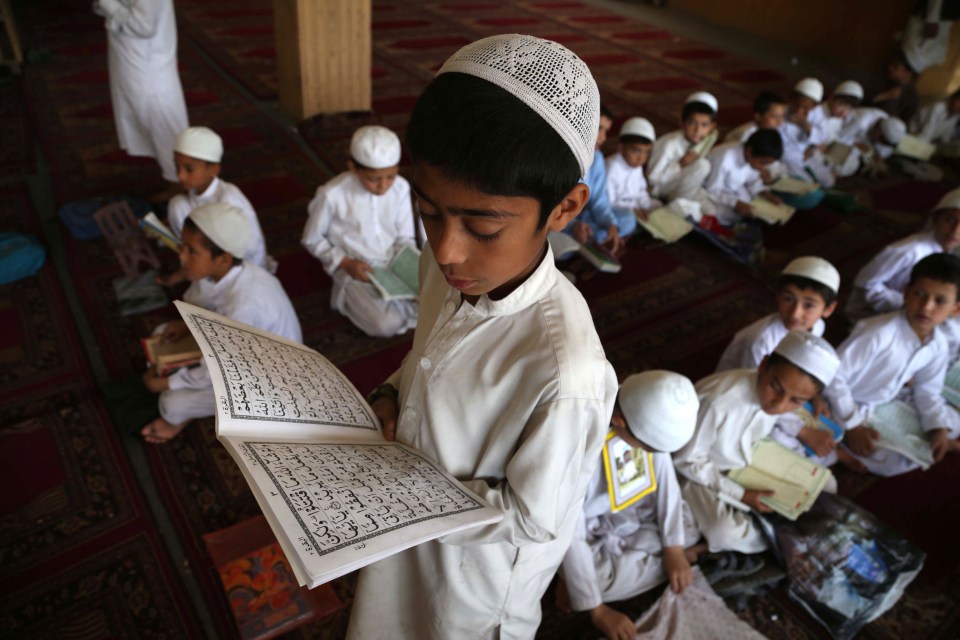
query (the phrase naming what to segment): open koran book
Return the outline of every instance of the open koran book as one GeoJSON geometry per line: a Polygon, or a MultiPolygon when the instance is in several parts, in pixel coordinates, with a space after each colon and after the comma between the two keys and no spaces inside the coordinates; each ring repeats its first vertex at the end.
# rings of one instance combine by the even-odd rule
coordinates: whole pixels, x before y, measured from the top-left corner
{"type": "Polygon", "coordinates": [[[937,149],[936,145],[910,134],[906,134],[897,146],[893,153],[923,161],[927,161],[933,156],[937,149]]]}
{"type": "Polygon", "coordinates": [[[384,300],[411,299],[417,298],[419,293],[419,269],[420,251],[406,244],[394,257],[387,269],[375,268],[370,275],[370,280],[384,300]]]}
{"type": "Polygon", "coordinates": [[[170,228],[157,217],[155,213],[151,211],[144,216],[140,222],[141,228],[149,235],[156,238],[166,246],[175,252],[179,252],[180,241],[174,234],[170,228]]]}
{"type": "Polygon", "coordinates": [[[719,133],[717,129],[714,129],[699,142],[691,146],[690,150],[695,152],[699,158],[705,158],[713,148],[719,139],[719,133]]]}
{"type": "Polygon", "coordinates": [[[210,371],[215,394],[217,437],[239,466],[301,585],[313,587],[413,546],[467,528],[499,521],[503,516],[417,450],[383,439],[369,405],[344,375],[315,350],[177,300],[176,305],[200,347],[210,371]]]}
{"type": "Polygon", "coordinates": [[[900,400],[895,400],[872,408],[867,424],[878,432],[880,437],[875,446],[899,453],[920,465],[924,470],[933,465],[934,461],[929,439],[921,424],[919,415],[913,406],[900,400]]]}
{"type": "Polygon", "coordinates": [[[799,195],[805,195],[816,191],[820,188],[819,184],[812,182],[808,182],[791,177],[783,176],[770,185],[770,190],[777,192],[799,195]]]}
{"type": "Polygon", "coordinates": [[[795,520],[812,506],[832,475],[830,470],[772,440],[764,438],[754,444],[751,464],[747,467],[730,471],[728,477],[747,489],[762,490],[774,490],[774,495],[761,498],[762,502],[781,515],[791,520],[795,520]]]}
{"type": "Polygon", "coordinates": [[[757,197],[749,203],[752,209],[754,217],[770,224],[778,224],[782,225],[789,221],[796,211],[794,207],[784,204],[777,204],[761,197],[757,197]]]}
{"type": "Polygon", "coordinates": [[[637,217],[638,224],[651,234],[655,238],[666,243],[672,243],[683,237],[693,230],[693,224],[668,206],[663,206],[650,211],[646,220],[637,217]]]}

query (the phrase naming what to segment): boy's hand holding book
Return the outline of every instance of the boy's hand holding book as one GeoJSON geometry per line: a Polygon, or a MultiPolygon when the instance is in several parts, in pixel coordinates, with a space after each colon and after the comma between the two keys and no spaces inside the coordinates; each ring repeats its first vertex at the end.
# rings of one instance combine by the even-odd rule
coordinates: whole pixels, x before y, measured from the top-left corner
{"type": "Polygon", "coordinates": [[[943,458],[952,448],[946,428],[940,428],[929,432],[930,438],[930,447],[933,454],[934,462],[940,462],[943,458]]]}
{"type": "Polygon", "coordinates": [[[762,198],[777,205],[783,205],[784,201],[778,196],[772,192],[768,190],[758,193],[758,197],[762,198]]]}
{"type": "Polygon", "coordinates": [[[753,490],[749,489],[744,492],[741,502],[755,510],[762,513],[768,513],[773,512],[773,509],[760,500],[765,497],[773,496],[775,492],[771,490],[753,490]]]}
{"type": "Polygon", "coordinates": [[[608,229],[608,237],[604,244],[610,253],[616,256],[623,242],[619,235],[619,231],[616,224],[611,224],[608,229]]]}
{"type": "Polygon", "coordinates": [[[183,320],[174,320],[166,323],[164,330],[161,335],[161,343],[172,343],[181,340],[191,333],[183,320]]]}
{"type": "Polygon", "coordinates": [[[590,227],[586,223],[579,221],[574,223],[572,230],[572,234],[575,239],[582,244],[586,243],[590,239],[591,235],[590,227]]]}
{"type": "Polygon", "coordinates": [[[819,456],[825,456],[836,448],[836,442],[832,433],[824,429],[813,428],[808,426],[803,426],[798,434],[798,439],[804,444],[812,450],[819,456]]]}
{"type": "Polygon", "coordinates": [[[158,375],[156,371],[152,366],[143,373],[142,379],[145,387],[153,393],[161,393],[169,388],[169,382],[167,377],[158,375]]]}
{"type": "Polygon", "coordinates": [[[862,456],[867,456],[872,454],[876,449],[876,443],[879,438],[879,434],[875,429],[865,426],[861,426],[848,430],[845,434],[844,441],[851,451],[856,454],[862,456]]]}
{"type": "Polygon", "coordinates": [[[364,261],[345,257],[340,263],[339,268],[343,270],[354,279],[363,282],[369,282],[369,275],[374,269],[364,261]]]}
{"type": "Polygon", "coordinates": [[[734,209],[741,217],[746,218],[752,218],[754,214],[752,206],[748,203],[742,201],[738,201],[734,208],[734,209]]]}
{"type": "Polygon", "coordinates": [[[679,161],[680,166],[684,168],[688,166],[694,162],[699,158],[699,154],[694,150],[689,150],[679,161]]]}

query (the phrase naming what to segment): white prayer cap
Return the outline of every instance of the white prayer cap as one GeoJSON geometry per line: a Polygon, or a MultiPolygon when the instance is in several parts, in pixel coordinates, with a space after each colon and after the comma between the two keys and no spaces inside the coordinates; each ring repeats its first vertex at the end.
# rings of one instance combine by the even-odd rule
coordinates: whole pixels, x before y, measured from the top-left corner
{"type": "Polygon", "coordinates": [[[804,78],[797,83],[793,90],[813,100],[818,103],[822,101],[824,91],[822,83],[818,80],[814,78],[804,78]]]}
{"type": "Polygon", "coordinates": [[[350,155],[353,160],[367,168],[374,169],[383,169],[398,166],[401,155],[401,143],[397,134],[385,127],[377,125],[362,126],[355,131],[351,139],[350,148],[350,155]]]}
{"type": "Polygon", "coordinates": [[[686,98],[685,103],[686,104],[693,102],[700,102],[705,104],[711,108],[715,113],[718,112],[718,102],[716,97],[709,92],[699,91],[691,94],[686,98]]]}
{"type": "Polygon", "coordinates": [[[880,129],[885,141],[892,146],[898,145],[903,139],[907,131],[906,125],[904,121],[895,117],[889,117],[880,122],[880,129]]]}
{"type": "Polygon", "coordinates": [[[481,78],[505,90],[520,100],[550,124],[571,150],[584,176],[593,162],[600,117],[600,95],[595,81],[587,65],[570,50],[557,43],[528,35],[504,34],[484,38],[465,46],[447,60],[436,75],[457,72],[481,78]]]}
{"type": "Polygon", "coordinates": [[[851,97],[860,100],[864,99],[864,92],[862,86],[856,81],[849,80],[840,83],[834,90],[834,95],[839,95],[851,97]]]}
{"type": "Polygon", "coordinates": [[[662,370],[653,370],[629,376],[620,386],[618,402],[631,435],[658,451],[672,453],[683,447],[692,436],[696,425],[699,407],[699,401],[693,384],[689,379],[679,374],[662,370]]]}
{"type": "Polygon", "coordinates": [[[774,352],[815,378],[826,386],[831,384],[840,366],[840,359],[833,347],[823,338],[802,330],[791,330],[781,341],[774,352]]]}
{"type": "Polygon", "coordinates": [[[639,117],[632,117],[625,121],[621,127],[619,134],[621,137],[627,135],[641,136],[650,140],[651,142],[656,140],[655,130],[651,122],[645,118],[639,117]]]}
{"type": "Polygon", "coordinates": [[[947,209],[960,209],[960,187],[945,194],[940,200],[934,208],[933,211],[937,211],[947,209]]]}
{"type": "Polygon", "coordinates": [[[215,202],[198,207],[191,212],[188,217],[204,234],[209,240],[221,249],[235,257],[242,258],[246,251],[250,235],[249,224],[244,214],[237,208],[222,202],[215,202]]]}
{"type": "Polygon", "coordinates": [[[782,270],[782,275],[790,275],[803,277],[825,285],[836,294],[839,290],[840,282],[840,274],[834,266],[825,259],[815,256],[804,256],[793,260],[782,270]]]}
{"type": "Polygon", "coordinates": [[[175,144],[174,151],[186,156],[214,163],[220,163],[223,155],[223,145],[221,137],[210,128],[200,126],[187,128],[178,137],[175,144]]]}

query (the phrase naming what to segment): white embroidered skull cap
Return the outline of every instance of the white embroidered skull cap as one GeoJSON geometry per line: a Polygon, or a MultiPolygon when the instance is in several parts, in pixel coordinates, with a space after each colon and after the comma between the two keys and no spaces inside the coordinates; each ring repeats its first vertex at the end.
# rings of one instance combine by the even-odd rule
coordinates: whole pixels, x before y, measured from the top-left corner
{"type": "Polygon", "coordinates": [[[839,293],[840,275],[836,268],[825,259],[815,256],[803,256],[793,260],[782,270],[782,275],[790,275],[803,277],[825,285],[835,293],[839,293]]]}
{"type": "Polygon", "coordinates": [[[888,117],[881,121],[880,128],[882,134],[885,141],[892,146],[898,145],[903,139],[907,132],[907,127],[904,121],[895,117],[888,117]]]}
{"type": "Polygon", "coordinates": [[[824,91],[822,83],[818,80],[814,78],[803,78],[794,87],[794,91],[808,97],[818,103],[822,101],[824,91]]]}
{"type": "Polygon", "coordinates": [[[716,114],[718,111],[718,100],[713,94],[703,91],[695,92],[687,96],[685,100],[685,104],[688,104],[692,102],[700,102],[705,104],[711,108],[716,114]]]}
{"type": "Polygon", "coordinates": [[[221,137],[210,128],[201,126],[186,128],[178,137],[173,150],[183,155],[213,163],[220,163],[223,155],[223,143],[221,137]]]}
{"type": "Polygon", "coordinates": [[[864,91],[861,85],[855,81],[849,80],[840,83],[834,90],[834,95],[838,95],[851,97],[860,100],[864,99],[864,91]]]}
{"type": "Polygon", "coordinates": [[[358,128],[351,137],[350,150],[351,159],[369,169],[383,169],[393,167],[399,164],[401,156],[401,143],[397,134],[385,127],[377,125],[369,125],[358,128]]]}
{"type": "Polygon", "coordinates": [[[631,135],[644,137],[648,139],[652,142],[656,140],[656,136],[654,128],[650,121],[641,117],[631,117],[623,123],[619,132],[619,136],[631,135]]]}
{"type": "Polygon", "coordinates": [[[696,425],[699,407],[699,400],[692,382],[680,374],[663,370],[652,370],[629,376],[621,385],[618,397],[618,403],[631,434],[657,451],[671,453],[683,447],[693,435],[696,425]]]}
{"type": "Polygon", "coordinates": [[[840,366],[840,359],[833,347],[823,338],[802,330],[791,330],[781,341],[774,351],[787,360],[822,383],[826,386],[831,384],[840,366]]]}
{"type": "Polygon", "coordinates": [[[484,79],[514,95],[551,125],[572,151],[584,176],[593,162],[600,117],[600,96],[596,83],[586,64],[570,50],[557,43],[529,35],[505,34],[484,38],[465,46],[451,56],[438,71],[437,75],[452,72],[462,73],[484,79]]]}
{"type": "Polygon", "coordinates": [[[197,207],[188,216],[210,241],[226,252],[241,259],[245,253],[249,241],[250,233],[249,224],[244,214],[237,208],[222,202],[216,202],[197,207]]]}

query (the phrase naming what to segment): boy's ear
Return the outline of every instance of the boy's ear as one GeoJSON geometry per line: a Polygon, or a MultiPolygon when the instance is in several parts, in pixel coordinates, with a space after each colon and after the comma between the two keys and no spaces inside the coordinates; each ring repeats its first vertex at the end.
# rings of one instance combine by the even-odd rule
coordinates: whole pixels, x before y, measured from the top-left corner
{"type": "Polygon", "coordinates": [[[550,214],[546,225],[550,231],[562,231],[582,210],[589,199],[590,195],[589,187],[583,183],[579,183],[574,186],[557,206],[550,214]]]}
{"type": "Polygon", "coordinates": [[[838,304],[838,300],[835,300],[834,302],[826,306],[821,314],[821,318],[825,319],[830,317],[836,309],[838,304]]]}
{"type": "Polygon", "coordinates": [[[357,169],[356,165],[353,161],[352,159],[348,159],[347,162],[347,166],[350,172],[355,174],[357,173],[357,169]]]}

